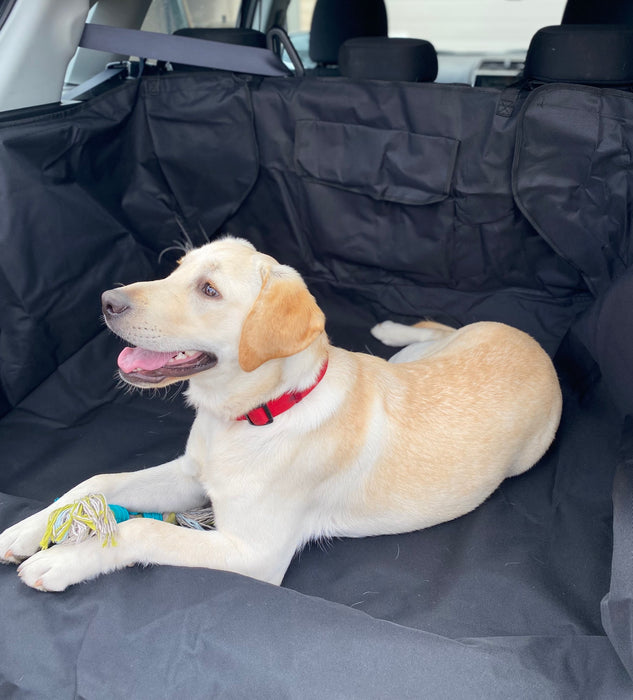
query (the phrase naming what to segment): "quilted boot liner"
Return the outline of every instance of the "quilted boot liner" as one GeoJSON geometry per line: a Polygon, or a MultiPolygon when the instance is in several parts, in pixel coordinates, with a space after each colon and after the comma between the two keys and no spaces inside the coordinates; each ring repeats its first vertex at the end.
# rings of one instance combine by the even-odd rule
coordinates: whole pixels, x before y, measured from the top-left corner
{"type": "Polygon", "coordinates": [[[328,331],[334,344],[384,355],[389,352],[367,333],[373,323],[389,318],[410,322],[426,315],[456,325],[487,319],[504,321],[531,332],[555,359],[566,401],[555,445],[530,472],[505,482],[481,507],[460,519],[415,533],[312,544],[294,559],[280,588],[225,572],[167,567],[126,569],[56,594],[43,595],[22,585],[11,566],[0,568],[0,694],[4,697],[315,697],[631,698],[631,521],[633,444],[630,427],[611,398],[618,375],[600,372],[591,353],[592,311],[630,264],[630,233],[626,199],[630,186],[621,166],[631,145],[633,106],[629,93],[573,87],[507,92],[438,85],[395,85],[322,79],[252,79],[216,73],[186,73],[133,81],[85,104],[0,124],[0,362],[1,407],[0,527],[7,527],[93,473],[134,469],[167,461],[181,452],[193,417],[177,388],[159,394],[127,392],[116,385],[115,358],[122,344],[102,328],[98,295],[116,284],[165,275],[180,254],[167,249],[187,238],[197,245],[227,231],[239,235],[300,270],[328,316],[328,331]],[[571,151],[576,167],[552,157],[555,148],[571,151]],[[617,196],[607,197],[597,183],[607,180],[617,196]]]}

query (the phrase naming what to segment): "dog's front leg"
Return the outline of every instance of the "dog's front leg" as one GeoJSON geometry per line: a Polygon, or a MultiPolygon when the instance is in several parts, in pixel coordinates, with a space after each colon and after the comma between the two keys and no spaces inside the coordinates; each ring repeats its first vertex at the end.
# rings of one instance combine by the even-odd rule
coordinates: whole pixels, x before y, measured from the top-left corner
{"type": "Polygon", "coordinates": [[[197,531],[154,520],[136,519],[120,524],[115,545],[104,547],[94,538],[75,544],[62,544],[39,552],[22,563],[17,571],[27,585],[43,591],[61,591],[71,585],[123,567],[139,563],[210,568],[236,572],[276,584],[280,583],[296,548],[296,543],[273,541],[263,538],[256,543],[248,543],[239,536],[220,531],[197,531]]]}
{"type": "Polygon", "coordinates": [[[102,493],[109,503],[121,505],[133,511],[154,511],[158,512],[186,510],[203,504],[206,499],[206,493],[194,475],[194,471],[188,457],[184,456],[159,466],[129,473],[101,474],[90,478],[69,491],[48,507],[17,523],[0,534],[0,562],[8,562],[17,563],[33,555],[39,548],[39,543],[45,532],[50,513],[57,508],[66,505],[93,493],[102,493]]]}

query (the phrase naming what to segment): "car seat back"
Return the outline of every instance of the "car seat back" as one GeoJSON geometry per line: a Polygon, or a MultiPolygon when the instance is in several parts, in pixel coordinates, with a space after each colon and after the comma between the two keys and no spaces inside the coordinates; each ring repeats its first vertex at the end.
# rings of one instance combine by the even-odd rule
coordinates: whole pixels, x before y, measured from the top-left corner
{"type": "Polygon", "coordinates": [[[317,64],[316,73],[338,75],[337,67],[340,47],[347,40],[354,37],[387,36],[388,26],[386,9],[383,0],[317,0],[312,18],[309,47],[310,58],[317,64]]]}

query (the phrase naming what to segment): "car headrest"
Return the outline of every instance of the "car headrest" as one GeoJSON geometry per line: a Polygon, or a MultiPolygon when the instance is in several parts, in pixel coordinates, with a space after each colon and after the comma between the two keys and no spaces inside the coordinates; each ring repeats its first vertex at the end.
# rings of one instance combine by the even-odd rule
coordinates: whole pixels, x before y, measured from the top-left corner
{"type": "Polygon", "coordinates": [[[574,0],[567,0],[561,24],[576,23],[574,24],[633,24],[633,3],[625,0],[574,0]]]}
{"type": "Polygon", "coordinates": [[[322,65],[332,65],[337,63],[339,50],[344,41],[351,38],[363,36],[387,36],[388,29],[387,16],[384,0],[317,0],[313,14],[310,34],[309,53],[311,60],[322,65]]]}
{"type": "Polygon", "coordinates": [[[423,82],[433,82],[437,76],[438,63],[436,50],[430,42],[420,39],[376,37],[359,37],[345,41],[339,50],[339,63],[341,75],[349,78],[423,82]]]}
{"type": "Polygon", "coordinates": [[[527,52],[524,73],[525,79],[543,82],[572,82],[599,86],[606,85],[624,85],[633,84],[633,26],[597,24],[593,25],[569,24],[542,28],[533,37],[527,52]]]}

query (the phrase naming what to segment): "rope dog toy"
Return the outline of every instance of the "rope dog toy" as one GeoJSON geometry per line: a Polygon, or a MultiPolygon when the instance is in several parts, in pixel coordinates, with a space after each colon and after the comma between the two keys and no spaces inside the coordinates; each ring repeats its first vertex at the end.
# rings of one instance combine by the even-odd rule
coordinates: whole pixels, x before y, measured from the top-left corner
{"type": "Polygon", "coordinates": [[[204,507],[180,513],[143,513],[131,512],[119,505],[109,505],[102,494],[91,494],[74,502],[56,509],[50,514],[45,532],[40,544],[40,549],[47,549],[51,544],[68,543],[79,543],[92,536],[97,536],[103,547],[116,545],[115,535],[118,523],[139,517],[165,521],[172,524],[199,530],[210,530],[214,528],[214,519],[212,506],[204,507]]]}

